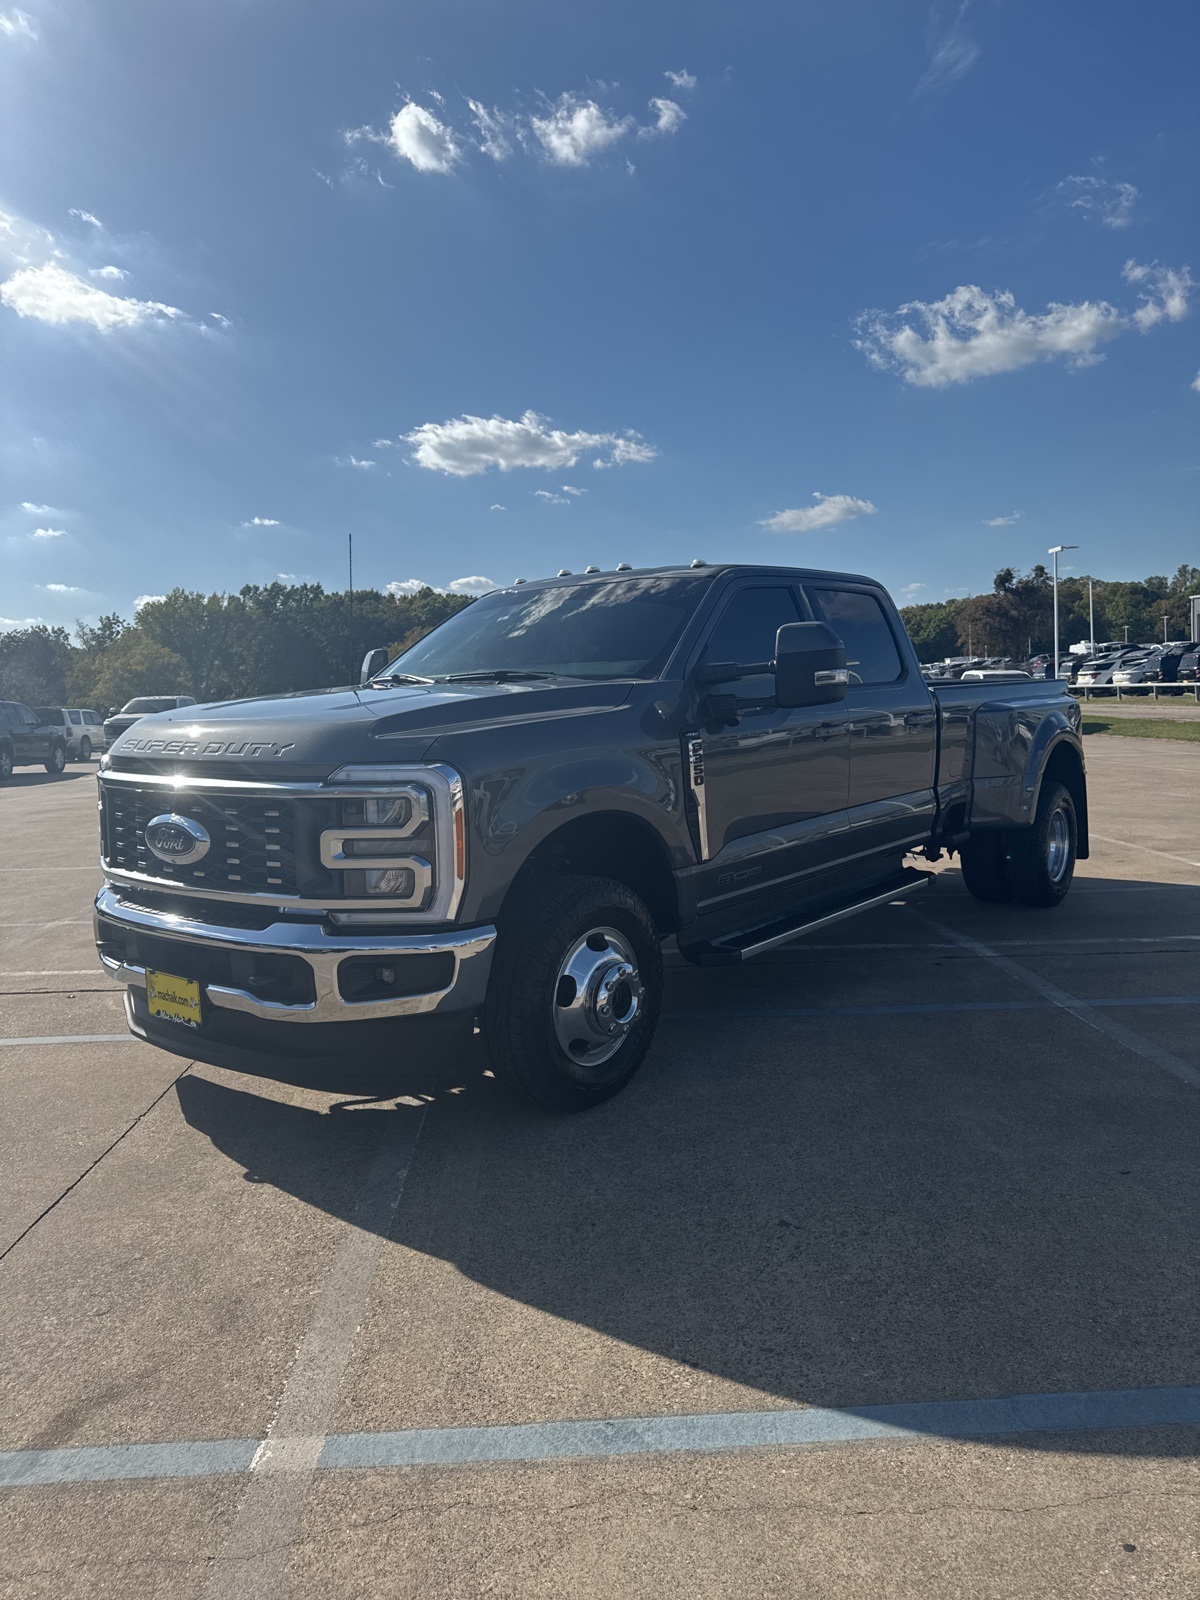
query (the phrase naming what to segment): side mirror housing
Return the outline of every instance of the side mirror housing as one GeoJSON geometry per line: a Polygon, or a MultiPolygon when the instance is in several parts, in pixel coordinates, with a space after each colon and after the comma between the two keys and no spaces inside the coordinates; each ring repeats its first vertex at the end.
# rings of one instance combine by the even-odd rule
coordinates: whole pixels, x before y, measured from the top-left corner
{"type": "Polygon", "coordinates": [[[849,679],[844,644],[824,621],[785,624],[777,631],[775,660],[776,702],[780,707],[801,707],[839,702],[845,698],[849,679]]]}
{"type": "Polygon", "coordinates": [[[360,673],[360,683],[368,683],[383,670],[388,663],[389,653],[387,649],[377,648],[367,652],[363,660],[360,673]]]}

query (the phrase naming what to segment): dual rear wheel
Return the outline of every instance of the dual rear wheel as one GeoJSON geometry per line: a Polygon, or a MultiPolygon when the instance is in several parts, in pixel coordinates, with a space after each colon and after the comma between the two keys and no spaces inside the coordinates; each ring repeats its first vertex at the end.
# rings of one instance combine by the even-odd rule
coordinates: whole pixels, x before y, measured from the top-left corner
{"type": "Polygon", "coordinates": [[[1057,906],[1067,893],[1073,877],[1077,847],[1077,819],[1071,795],[1064,785],[1052,781],[1043,784],[1032,828],[980,830],[963,845],[960,857],[964,881],[972,896],[987,903],[1008,902],[1043,908],[1057,906]]]}

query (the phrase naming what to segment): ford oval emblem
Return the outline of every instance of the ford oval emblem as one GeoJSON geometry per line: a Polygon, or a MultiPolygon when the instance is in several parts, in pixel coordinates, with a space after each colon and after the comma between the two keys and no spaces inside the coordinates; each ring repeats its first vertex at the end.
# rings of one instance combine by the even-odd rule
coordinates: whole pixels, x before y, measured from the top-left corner
{"type": "Polygon", "coordinates": [[[211,842],[210,835],[200,823],[186,816],[170,813],[156,816],[147,823],[145,830],[146,845],[162,861],[187,864],[200,860],[209,850],[211,842]]]}

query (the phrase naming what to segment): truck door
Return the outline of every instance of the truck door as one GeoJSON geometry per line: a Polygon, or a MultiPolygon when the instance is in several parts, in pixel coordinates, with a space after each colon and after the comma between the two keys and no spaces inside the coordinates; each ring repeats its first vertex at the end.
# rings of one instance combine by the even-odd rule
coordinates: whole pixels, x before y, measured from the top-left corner
{"type": "MultiPolygon", "coordinates": [[[[848,742],[844,709],[841,704],[783,710],[772,706],[740,711],[735,725],[715,729],[704,722],[704,686],[696,686],[697,725],[685,743],[704,863],[697,894],[701,911],[714,910],[827,862],[845,847],[848,742]]],[[[776,633],[781,625],[804,620],[795,590],[787,582],[743,584],[727,595],[696,662],[761,662],[773,659],[776,633]]],[[[717,686],[715,692],[731,692],[743,699],[771,698],[775,679],[770,673],[717,686]]]]}
{"type": "Polygon", "coordinates": [[[891,613],[876,592],[864,586],[817,581],[804,584],[814,615],[827,622],[845,643],[850,679],[844,707],[848,717],[849,759],[848,854],[912,848],[928,840],[935,813],[936,710],[930,690],[918,670],[910,648],[897,637],[891,613]]]}

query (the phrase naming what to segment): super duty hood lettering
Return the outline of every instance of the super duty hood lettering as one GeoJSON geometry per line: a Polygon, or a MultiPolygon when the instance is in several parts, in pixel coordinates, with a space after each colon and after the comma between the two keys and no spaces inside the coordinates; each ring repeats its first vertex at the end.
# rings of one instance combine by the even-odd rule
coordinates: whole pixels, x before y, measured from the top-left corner
{"type": "Polygon", "coordinates": [[[198,758],[224,756],[256,759],[260,758],[281,757],[286,753],[295,749],[295,744],[257,741],[234,741],[228,742],[179,739],[127,739],[122,742],[121,752],[198,758]]]}

